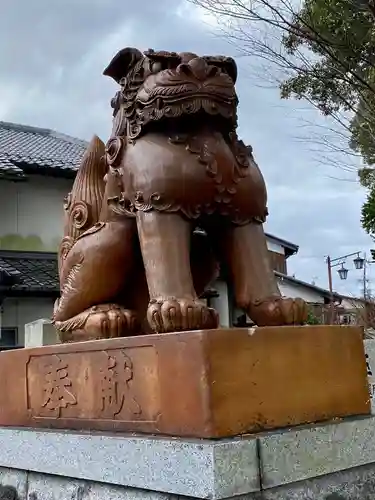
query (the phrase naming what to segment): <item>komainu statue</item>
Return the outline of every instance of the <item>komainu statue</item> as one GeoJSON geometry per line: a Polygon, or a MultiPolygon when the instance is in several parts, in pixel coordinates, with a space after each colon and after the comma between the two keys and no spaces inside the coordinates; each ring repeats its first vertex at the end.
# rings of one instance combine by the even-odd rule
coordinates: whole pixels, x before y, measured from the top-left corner
{"type": "Polygon", "coordinates": [[[239,140],[236,133],[238,100],[235,89],[238,68],[232,58],[149,50],[143,53],[133,48],[125,48],[114,57],[103,73],[115,80],[120,88],[111,102],[113,110],[113,130],[106,147],[96,136],[91,142],[83,158],[71,192],[65,202],[65,230],[59,253],[61,296],[55,303],[54,322],[63,342],[176,331],[217,328],[219,324],[218,313],[199,298],[207,285],[217,277],[220,265],[231,282],[236,302],[258,326],[271,325],[303,324],[307,316],[306,304],[300,299],[282,298],[270,264],[263,225],[267,215],[267,195],[264,179],[253,157],[252,148],[239,140]]]}

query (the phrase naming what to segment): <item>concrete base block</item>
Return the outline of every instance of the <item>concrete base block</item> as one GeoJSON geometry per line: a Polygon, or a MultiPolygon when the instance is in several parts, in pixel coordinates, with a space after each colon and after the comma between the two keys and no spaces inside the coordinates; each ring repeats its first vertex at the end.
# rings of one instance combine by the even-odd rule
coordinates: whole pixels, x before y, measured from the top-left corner
{"type": "Polygon", "coordinates": [[[42,474],[30,473],[28,487],[29,495],[29,499],[42,500],[171,500],[171,495],[155,492],[149,492],[144,490],[125,488],[120,486],[103,484],[96,482],[79,480],[71,478],[66,478],[55,476],[49,476],[42,474]]]}
{"type": "MultiPolygon", "coordinates": [[[[181,496],[139,489],[129,488],[116,485],[36,473],[24,473],[23,481],[15,482],[14,486],[17,492],[17,496],[2,496],[2,492],[9,491],[10,478],[9,473],[0,469],[0,500],[7,500],[181,500],[181,496]]],[[[244,500],[375,500],[375,466],[367,466],[346,471],[277,488],[262,491],[241,497],[244,500]]],[[[21,471],[13,471],[12,476],[22,476],[21,471]]],[[[186,497],[186,500],[191,499],[196,497],[186,497]]]]}
{"type": "Polygon", "coordinates": [[[289,484],[283,487],[266,490],[251,496],[251,500],[375,500],[375,465],[356,468],[296,483],[289,484]]]}
{"type": "Polygon", "coordinates": [[[369,464],[375,462],[375,418],[364,418],[340,422],[336,424],[307,428],[293,429],[287,432],[270,433],[259,438],[259,451],[262,464],[262,482],[263,488],[270,488],[281,485],[293,483],[314,477],[321,476],[369,464]]]}
{"type": "Polygon", "coordinates": [[[39,347],[49,345],[59,344],[60,342],[57,332],[52,323],[50,319],[40,319],[30,323],[25,324],[25,347],[39,347]]]}
{"type": "Polygon", "coordinates": [[[220,500],[246,495],[246,500],[375,500],[375,417],[370,417],[333,424],[293,429],[234,439],[208,440],[145,436],[0,428],[0,500],[180,500],[182,496],[188,498],[220,500]],[[17,497],[2,496],[2,492],[11,487],[17,488],[17,497]]]}
{"type": "Polygon", "coordinates": [[[218,499],[259,491],[259,480],[256,445],[256,439],[237,439],[217,441],[172,439],[140,436],[129,436],[118,434],[110,434],[27,430],[0,428],[0,466],[15,468],[36,472],[119,485],[164,493],[218,499]]]}

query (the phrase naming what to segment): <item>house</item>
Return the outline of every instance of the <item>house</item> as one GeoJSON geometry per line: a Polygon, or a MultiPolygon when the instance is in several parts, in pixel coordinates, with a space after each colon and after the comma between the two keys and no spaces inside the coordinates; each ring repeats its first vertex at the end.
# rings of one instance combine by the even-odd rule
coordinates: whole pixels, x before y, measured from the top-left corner
{"type": "Polygon", "coordinates": [[[48,130],[9,123],[0,122],[0,308],[1,345],[23,344],[24,333],[24,324],[39,318],[51,316],[53,303],[58,294],[56,253],[62,233],[63,199],[70,190],[75,174],[75,165],[85,150],[86,142],[48,130]]]}
{"type": "MultiPolygon", "coordinates": [[[[63,200],[71,188],[79,161],[86,147],[87,142],[50,130],[4,122],[0,122],[0,328],[1,335],[0,348],[24,344],[24,325],[37,319],[51,317],[53,304],[59,293],[56,252],[61,238],[63,226],[63,200]]],[[[283,295],[295,297],[300,296],[312,303],[324,303],[329,301],[329,295],[327,291],[288,276],[287,259],[298,252],[298,246],[267,233],[267,242],[272,263],[283,295]]],[[[222,325],[235,325],[243,313],[234,307],[230,292],[225,282],[219,279],[206,296],[220,312],[222,325]]]]}
{"type": "Polygon", "coordinates": [[[370,296],[366,301],[363,297],[361,298],[351,296],[343,295],[338,311],[337,310],[341,324],[353,325],[355,324],[365,326],[365,330],[371,330],[373,334],[375,330],[375,301],[370,296]]]}

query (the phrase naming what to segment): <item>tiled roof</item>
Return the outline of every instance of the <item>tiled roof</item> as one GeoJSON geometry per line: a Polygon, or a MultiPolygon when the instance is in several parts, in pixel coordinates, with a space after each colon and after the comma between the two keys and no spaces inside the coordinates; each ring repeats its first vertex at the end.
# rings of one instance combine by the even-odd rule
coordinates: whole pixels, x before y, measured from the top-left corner
{"type": "Polygon", "coordinates": [[[48,173],[56,175],[73,175],[77,169],[77,165],[83,154],[87,146],[86,142],[51,130],[5,122],[0,122],[0,176],[4,177],[8,176],[21,178],[30,171],[40,170],[40,172],[48,173]]]}
{"type": "Polygon", "coordinates": [[[56,253],[32,252],[4,251],[0,250],[0,290],[11,296],[13,292],[23,293],[22,292],[32,293],[36,292],[58,294],[59,286],[57,257],[56,253]]]}

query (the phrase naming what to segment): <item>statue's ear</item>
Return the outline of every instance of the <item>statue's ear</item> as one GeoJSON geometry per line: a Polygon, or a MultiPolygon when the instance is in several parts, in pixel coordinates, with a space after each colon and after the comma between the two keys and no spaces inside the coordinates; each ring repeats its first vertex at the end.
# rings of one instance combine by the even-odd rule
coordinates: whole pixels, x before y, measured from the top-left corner
{"type": "Polygon", "coordinates": [[[234,59],[230,57],[227,57],[224,63],[224,66],[229,75],[232,79],[234,83],[236,83],[238,74],[237,65],[234,59]]]}
{"type": "Polygon", "coordinates": [[[113,58],[107,67],[104,71],[103,74],[112,78],[118,83],[120,82],[121,78],[127,75],[130,69],[133,68],[136,63],[144,57],[142,53],[138,49],[134,48],[124,48],[117,53],[113,58]]]}

